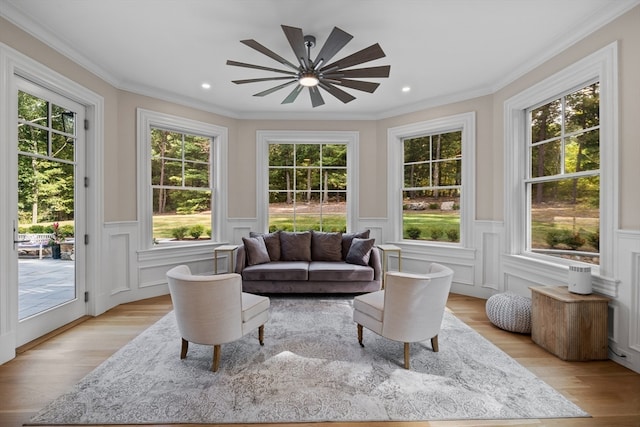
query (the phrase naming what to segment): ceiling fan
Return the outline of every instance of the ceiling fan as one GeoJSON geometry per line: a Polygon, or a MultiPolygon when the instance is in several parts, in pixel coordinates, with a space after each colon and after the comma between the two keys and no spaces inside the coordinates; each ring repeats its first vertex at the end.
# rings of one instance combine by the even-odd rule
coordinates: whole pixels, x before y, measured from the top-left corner
{"type": "Polygon", "coordinates": [[[293,103],[304,88],[308,86],[312,106],[316,107],[325,104],[319,89],[320,87],[344,103],[354,100],[354,96],[337,86],[373,93],[380,84],[351,78],[385,78],[389,76],[390,66],[381,66],[353,69],[348,68],[386,56],[379,44],[377,43],[339,60],[329,63],[332,58],[354,37],[335,26],[316,57],[312,59],[311,50],[315,45],[315,37],[310,35],[303,35],[302,29],[288,26],[280,25],[297,59],[297,65],[287,60],[253,39],[241,40],[242,43],[288,67],[291,70],[285,70],[228,60],[227,65],[249,68],[285,74],[285,76],[279,76],[240,80],[234,80],[233,83],[240,84],[269,81],[287,80],[286,82],[261,92],[254,94],[254,96],[265,96],[291,85],[298,83],[281,104],[293,103]]]}

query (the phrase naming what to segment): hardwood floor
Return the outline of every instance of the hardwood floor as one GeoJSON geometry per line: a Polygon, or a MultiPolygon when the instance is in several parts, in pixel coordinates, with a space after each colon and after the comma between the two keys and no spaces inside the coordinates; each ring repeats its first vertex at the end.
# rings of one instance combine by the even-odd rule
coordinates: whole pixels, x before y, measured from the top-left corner
{"type": "MultiPolygon", "coordinates": [[[[457,316],[590,414],[593,418],[561,419],[501,420],[418,422],[334,423],[304,423],[286,424],[287,427],[359,427],[364,425],[376,427],[505,426],[603,426],[640,427],[640,375],[611,361],[585,362],[564,362],[534,344],[528,335],[520,335],[503,331],[490,324],[485,315],[484,300],[458,295],[451,295],[447,306],[457,316]]],[[[15,359],[0,366],[0,427],[20,427],[44,405],[68,389],[122,346],[159,319],[172,308],[168,295],[119,306],[98,317],[89,319],[24,349],[15,359]]],[[[248,426],[248,424],[233,424],[234,427],[248,426]]],[[[180,424],[184,427],[196,425],[180,424]]],[[[270,426],[286,426],[276,424],[270,426]]]]}

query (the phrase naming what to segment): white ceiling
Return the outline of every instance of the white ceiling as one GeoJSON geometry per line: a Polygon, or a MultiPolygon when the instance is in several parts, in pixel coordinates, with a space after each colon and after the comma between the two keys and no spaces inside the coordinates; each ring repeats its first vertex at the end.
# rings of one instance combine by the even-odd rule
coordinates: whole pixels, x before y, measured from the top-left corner
{"type": "Polygon", "coordinates": [[[119,88],[176,102],[237,118],[330,119],[371,119],[392,116],[447,102],[465,99],[493,92],[636,5],[639,0],[211,0],[0,0],[0,16],[4,17],[119,88]],[[276,76],[265,71],[226,66],[226,59],[283,69],[282,65],[239,42],[243,39],[254,39],[292,62],[296,62],[280,24],[298,27],[317,38],[316,54],[335,25],[353,35],[354,39],[333,58],[338,59],[378,42],[388,56],[356,67],[391,65],[390,78],[369,80],[382,83],[374,94],[345,89],[358,98],[346,105],[324,92],[325,105],[312,109],[308,94],[302,93],[293,104],[281,105],[291,87],[260,98],[251,95],[281,83],[273,82],[236,85],[230,80],[276,76]],[[203,81],[212,84],[208,91],[201,88],[203,81]],[[411,86],[410,93],[401,92],[402,86],[411,86]]]}

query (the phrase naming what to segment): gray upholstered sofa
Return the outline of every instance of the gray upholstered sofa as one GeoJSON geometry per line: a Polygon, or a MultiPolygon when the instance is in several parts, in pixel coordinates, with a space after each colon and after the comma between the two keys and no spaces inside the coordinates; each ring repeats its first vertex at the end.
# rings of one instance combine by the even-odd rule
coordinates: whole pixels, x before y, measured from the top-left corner
{"type": "Polygon", "coordinates": [[[359,233],[331,233],[310,231],[304,232],[288,232],[280,231],[264,234],[252,232],[249,238],[243,238],[243,243],[236,252],[235,272],[242,276],[243,291],[257,293],[358,293],[375,291],[381,289],[382,274],[380,252],[373,246],[374,240],[369,238],[369,230],[359,233]]]}

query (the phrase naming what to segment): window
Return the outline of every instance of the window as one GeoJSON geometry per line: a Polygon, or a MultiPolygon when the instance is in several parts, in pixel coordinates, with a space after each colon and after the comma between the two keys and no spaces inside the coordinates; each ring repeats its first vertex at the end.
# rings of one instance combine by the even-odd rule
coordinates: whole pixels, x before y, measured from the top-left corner
{"type": "Polygon", "coordinates": [[[279,230],[298,231],[303,230],[336,231],[346,232],[347,218],[346,202],[347,198],[347,144],[299,143],[269,143],[269,194],[268,225],[270,231],[279,230]]]}
{"type": "Polygon", "coordinates": [[[138,109],[139,165],[140,174],[139,183],[139,203],[142,243],[142,247],[180,243],[192,243],[220,238],[221,204],[226,204],[225,191],[220,191],[220,178],[223,174],[222,168],[226,161],[220,158],[226,155],[226,129],[212,125],[182,118],[138,109]]]}
{"type": "Polygon", "coordinates": [[[404,155],[403,203],[402,227],[404,239],[459,242],[460,232],[460,219],[459,212],[460,204],[462,160],[462,130],[403,139],[403,151],[404,155]]]}
{"type": "Polygon", "coordinates": [[[595,82],[538,106],[527,110],[528,126],[528,174],[524,182],[528,204],[528,251],[597,264],[599,263],[600,143],[599,100],[599,83],[595,82]]]}
{"type": "Polygon", "coordinates": [[[257,160],[258,164],[257,185],[257,230],[275,230],[302,231],[307,230],[338,231],[350,231],[355,228],[358,215],[357,192],[351,190],[357,187],[357,173],[354,160],[358,158],[358,132],[336,131],[257,131],[257,160]]]}
{"type": "MultiPolygon", "coordinates": [[[[511,259],[515,262],[541,261],[539,273],[548,272],[548,262],[566,266],[578,261],[590,264],[594,272],[602,277],[613,272],[614,233],[617,228],[618,191],[617,182],[617,44],[607,46],[509,99],[505,103],[505,225],[507,253],[521,257],[511,259]]],[[[526,268],[536,264],[527,263],[526,268]]]]}
{"type": "Polygon", "coordinates": [[[390,204],[389,218],[394,226],[394,240],[427,244],[444,244],[465,247],[472,247],[471,225],[475,217],[475,189],[474,185],[475,169],[475,113],[471,112],[388,129],[389,192],[390,204]]]}

